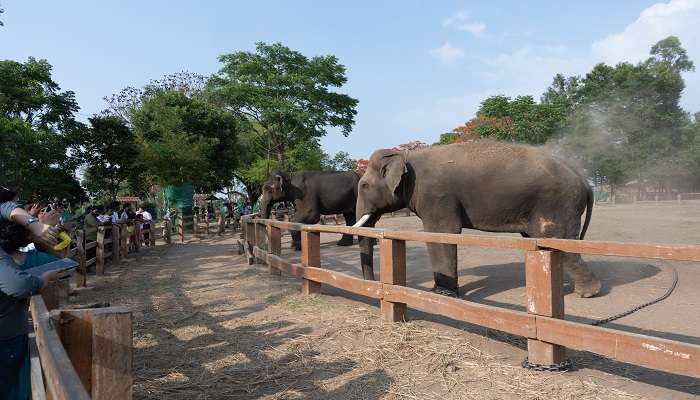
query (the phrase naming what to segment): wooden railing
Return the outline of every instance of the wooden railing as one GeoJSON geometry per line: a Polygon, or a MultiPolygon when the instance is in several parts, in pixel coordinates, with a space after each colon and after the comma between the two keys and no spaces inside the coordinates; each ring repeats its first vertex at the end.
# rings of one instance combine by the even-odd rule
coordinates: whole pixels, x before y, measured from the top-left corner
{"type": "Polygon", "coordinates": [[[243,217],[240,250],[245,252],[250,263],[258,262],[268,264],[272,273],[283,271],[302,279],[302,292],[306,294],[319,293],[323,284],[379,300],[383,317],[388,321],[404,321],[407,306],[424,311],[522,336],[528,339],[528,362],[539,364],[555,364],[564,361],[565,348],[588,351],[620,361],[694,377],[700,377],[700,346],[692,344],[583,324],[564,320],[563,273],[561,263],[561,252],[675,260],[700,261],[700,246],[662,245],[552,239],[537,239],[398,231],[340,226],[308,225],[243,217]],[[452,244],[462,246],[515,249],[524,252],[527,301],[526,312],[509,310],[406,287],[406,241],[452,244]],[[380,281],[369,281],[343,273],[321,269],[320,236],[321,232],[357,235],[377,239],[380,247],[380,281]],[[300,264],[291,263],[281,257],[281,230],[301,231],[302,255],[300,264]]]}
{"type": "Polygon", "coordinates": [[[40,295],[36,295],[31,298],[30,306],[34,330],[30,337],[31,377],[32,399],[76,400],[103,399],[126,400],[132,398],[132,336],[131,313],[124,307],[93,308],[72,310],[68,309],[54,309],[59,303],[58,299],[53,298],[55,291],[46,290],[40,295]]]}

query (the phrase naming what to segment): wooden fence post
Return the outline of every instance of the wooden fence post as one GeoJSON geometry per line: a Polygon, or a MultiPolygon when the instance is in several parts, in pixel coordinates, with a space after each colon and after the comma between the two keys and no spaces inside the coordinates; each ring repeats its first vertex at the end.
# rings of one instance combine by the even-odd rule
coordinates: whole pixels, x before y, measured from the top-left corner
{"type": "Polygon", "coordinates": [[[244,225],[245,232],[244,249],[246,253],[249,265],[253,265],[255,263],[255,259],[252,250],[256,245],[255,224],[251,220],[247,220],[244,225]]]}
{"type": "Polygon", "coordinates": [[[105,250],[104,246],[105,232],[105,226],[98,226],[96,240],[97,244],[96,249],[96,275],[104,275],[104,269],[105,263],[104,256],[105,250]]]}
{"type": "MultiPolygon", "coordinates": [[[[525,267],[526,273],[527,313],[560,319],[564,319],[563,272],[561,262],[561,253],[554,251],[537,250],[537,251],[526,251],[525,267]]],[[[562,363],[565,358],[565,347],[541,341],[536,339],[528,338],[528,362],[532,364],[550,365],[562,363]]]]}
{"type": "Polygon", "coordinates": [[[223,213],[219,213],[217,219],[217,224],[218,226],[217,231],[217,235],[220,236],[222,235],[225,229],[225,225],[224,224],[225,218],[223,213]]]}
{"type": "Polygon", "coordinates": [[[93,400],[104,400],[108,399],[123,400],[132,399],[132,313],[123,307],[109,307],[104,308],[77,310],[61,310],[57,317],[61,323],[57,324],[62,343],[81,381],[93,400]]]}
{"type": "Polygon", "coordinates": [[[210,230],[209,213],[207,212],[205,212],[205,222],[206,234],[208,235],[210,234],[210,230]]]}
{"type": "Polygon", "coordinates": [[[119,226],[120,233],[119,236],[120,239],[118,245],[118,252],[119,250],[122,258],[128,258],[128,243],[129,235],[126,223],[120,223],[119,226]]]}
{"type": "MultiPolygon", "coordinates": [[[[301,262],[304,267],[312,267],[321,268],[320,255],[320,232],[315,232],[303,230],[301,232],[302,251],[301,262]]],[[[302,294],[308,295],[315,294],[320,294],[321,290],[321,285],[319,282],[311,281],[307,279],[303,279],[302,286],[302,294]]]]}
{"type": "Polygon", "coordinates": [[[193,232],[195,236],[198,236],[199,232],[199,219],[197,214],[196,213],[192,215],[193,221],[193,232]]]}
{"type": "Polygon", "coordinates": [[[171,226],[170,221],[165,220],[163,223],[164,240],[166,244],[171,244],[172,240],[171,235],[171,226]]]}
{"type": "MultiPolygon", "coordinates": [[[[267,225],[268,243],[268,251],[272,254],[277,256],[281,256],[281,229],[277,227],[271,225],[267,225]]],[[[274,275],[281,275],[281,271],[277,269],[270,265],[270,273],[274,275]]]]}
{"type": "Polygon", "coordinates": [[[181,241],[181,243],[184,243],[185,238],[184,219],[183,217],[179,217],[178,220],[178,229],[181,241]]]}
{"type": "Polygon", "coordinates": [[[682,203],[682,195],[679,193],[677,196],[677,201],[678,205],[681,205],[682,203]]]}
{"type": "Polygon", "coordinates": [[[135,251],[138,252],[140,251],[141,243],[143,234],[142,229],[142,224],[137,221],[134,225],[135,225],[134,235],[135,234],[136,235],[135,244],[135,251]]]}
{"type": "Polygon", "coordinates": [[[121,243],[121,224],[113,224],[111,229],[112,235],[112,243],[111,247],[112,259],[112,265],[118,265],[120,261],[121,243]]]}
{"type": "MultiPolygon", "coordinates": [[[[406,286],[406,259],[405,240],[380,239],[380,281],[385,284],[406,286]]],[[[397,303],[381,300],[380,304],[383,317],[385,321],[394,322],[405,321],[406,307],[406,303],[397,303]]]]}
{"type": "Polygon", "coordinates": [[[77,251],[79,264],[77,271],[76,282],[76,286],[81,287],[85,287],[86,285],[87,270],[86,263],[85,236],[83,230],[76,230],[77,251]]]}

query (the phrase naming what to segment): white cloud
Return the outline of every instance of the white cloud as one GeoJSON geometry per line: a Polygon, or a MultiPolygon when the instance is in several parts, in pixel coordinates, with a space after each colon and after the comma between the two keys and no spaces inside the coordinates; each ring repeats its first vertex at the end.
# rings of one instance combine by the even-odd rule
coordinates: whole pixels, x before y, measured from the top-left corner
{"type": "Polygon", "coordinates": [[[430,51],[436,57],[445,63],[450,64],[455,62],[460,59],[464,58],[465,54],[462,49],[453,45],[447,40],[443,45],[430,51]]]}
{"type": "MultiPolygon", "coordinates": [[[[671,35],[678,36],[690,59],[700,66],[700,0],[672,0],[667,3],[657,3],[643,10],[637,20],[626,26],[621,32],[613,34],[592,44],[592,54],[597,62],[604,62],[613,64],[621,61],[638,62],[648,57],[651,46],[660,40],[671,35]]],[[[700,111],[700,72],[685,73],[686,90],[681,102],[690,112],[700,111]]]]}
{"type": "Polygon", "coordinates": [[[486,32],[486,25],[482,22],[471,19],[469,13],[465,11],[460,11],[455,14],[447,18],[443,22],[443,27],[455,29],[455,30],[468,32],[477,37],[483,37],[486,32]]]}

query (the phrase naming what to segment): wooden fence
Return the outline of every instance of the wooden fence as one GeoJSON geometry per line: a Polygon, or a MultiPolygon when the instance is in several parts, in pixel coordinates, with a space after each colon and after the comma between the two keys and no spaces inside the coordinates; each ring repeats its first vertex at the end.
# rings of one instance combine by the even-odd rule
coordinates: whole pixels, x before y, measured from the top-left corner
{"type": "Polygon", "coordinates": [[[700,346],[692,344],[583,324],[564,320],[563,273],[561,263],[561,252],[670,260],[700,261],[700,246],[638,244],[613,242],[520,238],[400,231],[340,226],[308,225],[244,217],[242,223],[241,250],[246,253],[250,262],[266,263],[273,274],[282,271],[302,279],[302,293],[307,294],[320,293],[321,283],[354,293],[379,300],[383,318],[389,321],[404,321],[407,306],[427,312],[525,337],[528,342],[528,359],[530,363],[550,365],[564,361],[565,348],[587,351],[620,361],[669,372],[700,378],[700,346]],[[444,296],[421,290],[406,287],[406,241],[413,241],[490,248],[518,249],[524,253],[527,300],[526,313],[444,296]],[[343,273],[321,269],[320,253],[320,232],[358,235],[378,239],[380,249],[380,281],[368,281],[343,273]],[[281,257],[281,230],[301,231],[302,255],[300,264],[291,263],[281,257]]]}
{"type": "Polygon", "coordinates": [[[86,287],[87,271],[90,266],[95,265],[95,271],[97,275],[103,275],[108,261],[113,265],[118,265],[122,259],[127,257],[129,250],[129,239],[133,236],[134,251],[138,252],[142,246],[146,245],[152,247],[156,245],[155,222],[152,222],[149,228],[143,229],[136,223],[134,233],[130,235],[127,230],[127,223],[121,223],[97,227],[96,241],[86,241],[84,230],[75,230],[72,234],[72,241],[75,245],[64,250],[63,257],[72,258],[80,264],[77,270],[77,286],[86,287]]]}
{"type": "Polygon", "coordinates": [[[132,330],[131,313],[124,307],[90,308],[84,309],[58,309],[60,292],[49,287],[40,294],[31,298],[30,306],[34,330],[30,337],[30,367],[32,394],[32,400],[42,400],[47,398],[57,400],[127,400],[132,398],[132,330]]]}

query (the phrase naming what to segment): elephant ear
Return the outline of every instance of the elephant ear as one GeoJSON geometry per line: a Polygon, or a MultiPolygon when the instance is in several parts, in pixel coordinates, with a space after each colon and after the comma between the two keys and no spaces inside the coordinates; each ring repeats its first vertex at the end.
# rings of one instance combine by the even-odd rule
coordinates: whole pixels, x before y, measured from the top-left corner
{"type": "Polygon", "coordinates": [[[396,152],[385,156],[385,163],[382,169],[382,175],[393,194],[401,181],[403,174],[407,172],[407,170],[404,155],[402,152],[396,152]]]}

